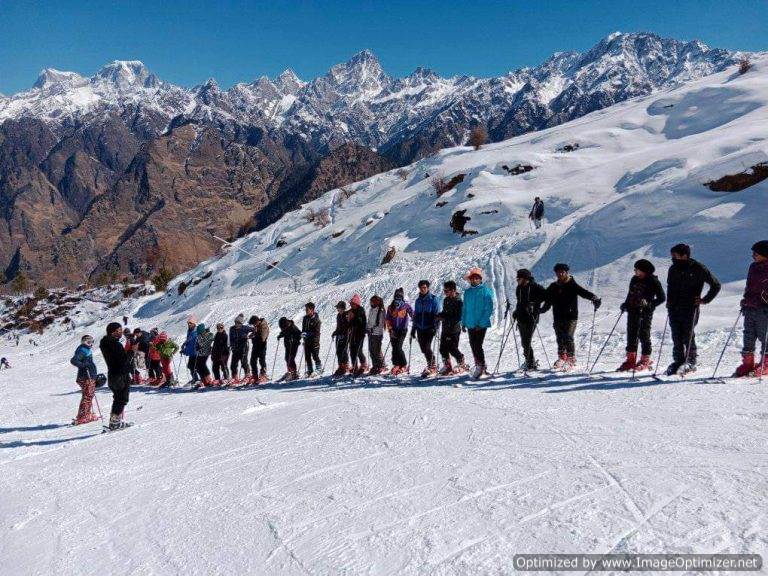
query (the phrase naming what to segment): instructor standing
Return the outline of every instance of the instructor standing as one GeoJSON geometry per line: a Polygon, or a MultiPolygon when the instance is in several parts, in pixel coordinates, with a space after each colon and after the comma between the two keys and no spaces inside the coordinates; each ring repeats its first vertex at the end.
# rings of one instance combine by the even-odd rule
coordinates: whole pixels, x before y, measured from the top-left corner
{"type": "Polygon", "coordinates": [[[116,321],[107,325],[106,334],[100,341],[100,348],[108,369],[108,385],[113,394],[113,399],[109,424],[109,430],[117,430],[127,427],[133,424],[124,421],[123,412],[129,400],[129,395],[131,376],[131,364],[124,346],[119,342],[122,334],[122,325],[116,321]]]}

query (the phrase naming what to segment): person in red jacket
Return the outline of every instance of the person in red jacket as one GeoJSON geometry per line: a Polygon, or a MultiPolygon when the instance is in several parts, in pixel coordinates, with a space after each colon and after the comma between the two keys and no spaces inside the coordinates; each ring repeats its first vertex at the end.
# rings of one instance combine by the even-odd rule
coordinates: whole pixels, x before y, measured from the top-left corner
{"type": "Polygon", "coordinates": [[[767,348],[768,324],[768,240],[756,242],[752,247],[752,256],[753,262],[749,268],[744,295],[741,303],[741,307],[744,318],[742,358],[742,363],[736,370],[733,376],[742,377],[753,374],[759,376],[768,374],[768,352],[767,348]],[[762,346],[758,362],[755,362],[755,355],[756,343],[759,339],[762,346]]]}
{"type": "Polygon", "coordinates": [[[159,328],[153,328],[150,332],[151,339],[149,344],[148,355],[148,374],[149,376],[148,385],[153,386],[161,386],[164,382],[163,370],[162,369],[160,352],[156,349],[156,340],[159,334],[159,328]]]}

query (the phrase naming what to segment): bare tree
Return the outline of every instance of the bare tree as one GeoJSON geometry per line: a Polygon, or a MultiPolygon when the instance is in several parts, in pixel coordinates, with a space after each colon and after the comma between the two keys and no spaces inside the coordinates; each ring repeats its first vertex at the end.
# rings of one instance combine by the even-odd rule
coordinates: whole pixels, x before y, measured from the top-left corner
{"type": "Polygon", "coordinates": [[[751,69],[752,65],[748,57],[745,56],[739,60],[739,74],[743,75],[751,69]]]}
{"type": "Polygon", "coordinates": [[[488,140],[488,135],[486,130],[481,126],[476,126],[471,130],[468,142],[475,150],[479,150],[488,140]]]}

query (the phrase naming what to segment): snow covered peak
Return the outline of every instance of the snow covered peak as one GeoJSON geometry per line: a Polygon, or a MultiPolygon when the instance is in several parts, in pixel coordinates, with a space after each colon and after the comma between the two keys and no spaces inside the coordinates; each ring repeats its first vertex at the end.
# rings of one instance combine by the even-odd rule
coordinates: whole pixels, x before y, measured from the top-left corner
{"type": "Polygon", "coordinates": [[[92,79],[91,81],[106,80],[112,83],[119,89],[124,90],[135,87],[154,88],[160,84],[159,80],[154,74],[150,72],[142,62],[136,60],[130,61],[124,61],[116,60],[102,68],[92,79]]]}
{"type": "Polygon", "coordinates": [[[275,79],[273,83],[283,94],[288,94],[293,95],[306,85],[306,82],[302,81],[291,68],[285,70],[279,75],[275,79]]]}
{"type": "Polygon", "coordinates": [[[86,82],[86,79],[74,72],[61,71],[51,68],[45,68],[39,75],[32,89],[50,89],[56,87],[66,88],[76,86],[86,82]]]}

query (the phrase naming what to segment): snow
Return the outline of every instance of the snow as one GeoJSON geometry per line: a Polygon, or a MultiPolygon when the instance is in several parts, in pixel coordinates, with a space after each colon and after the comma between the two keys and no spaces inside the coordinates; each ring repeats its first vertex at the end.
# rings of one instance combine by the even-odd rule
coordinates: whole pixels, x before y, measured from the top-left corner
{"type": "MultiPolygon", "coordinates": [[[[766,513],[766,381],[708,381],[737,314],[752,243],[764,237],[768,180],[737,193],[713,193],[702,184],[764,156],[768,106],[768,61],[759,58],[747,75],[726,72],[600,111],[569,123],[474,150],[467,147],[450,148],[404,169],[378,175],[350,187],[355,193],[344,201],[335,189],[306,206],[331,209],[332,224],[319,229],[305,222],[299,209],[173,281],[167,294],[145,298],[125,313],[131,326],[161,326],[180,339],[189,313],[209,324],[231,321],[240,311],[266,316],[274,330],[280,315],[300,319],[304,302],[314,300],[324,324],[321,357],[329,351],[334,303],[353,294],[390,296],[401,285],[412,300],[418,279],[460,280],[469,265],[481,265],[497,295],[497,310],[486,341],[489,360],[495,364],[502,335],[504,299],[513,299],[515,269],[527,266],[545,284],[556,261],[568,261],[578,281],[602,296],[591,359],[607,339],[637,257],[651,258],[664,279],[670,246],[684,240],[724,283],[722,294],[703,309],[698,331],[700,371],[689,379],[586,375],[591,313],[584,302],[577,338],[578,371],[568,375],[514,376],[517,361],[513,344],[504,352],[499,377],[453,389],[451,379],[300,380],[292,384],[188,393],[134,389],[126,415],[137,425],[127,431],[101,436],[98,424],[69,428],[79,397],[68,360],[81,335],[51,332],[17,348],[2,340],[0,351],[15,367],[0,373],[1,510],[5,523],[0,545],[15,574],[340,574],[505,574],[517,552],[768,552],[766,513]],[[458,237],[447,225],[453,212],[466,207],[475,236],[458,237]],[[526,218],[535,195],[546,201],[546,224],[532,231],[526,218]],[[431,178],[467,175],[453,190],[436,199],[431,178]],[[501,165],[532,164],[535,170],[512,178],[501,165]],[[208,270],[212,275],[177,295],[178,282],[201,279],[208,270]],[[390,264],[379,264],[389,245],[399,252],[390,264]],[[578,151],[557,152],[563,145],[580,143],[578,151]],[[264,265],[276,261],[291,277],[264,265]]],[[[596,373],[616,369],[624,352],[622,321],[597,364],[596,373]]],[[[555,354],[550,315],[544,316],[535,348],[543,364],[555,354]]],[[[729,375],[738,361],[739,334],[729,342],[719,373],[729,375]]],[[[655,361],[666,313],[658,310],[653,327],[655,361]]],[[[425,363],[414,346],[412,367],[419,372],[425,363]]],[[[101,410],[108,410],[110,392],[99,390],[101,410]]],[[[84,329],[100,336],[107,318],[84,329]]],[[[660,365],[670,361],[668,333],[660,365]]],[[[274,331],[267,350],[270,364],[275,350],[274,331]]],[[[284,370],[280,349],[275,372],[284,370]]]]}

